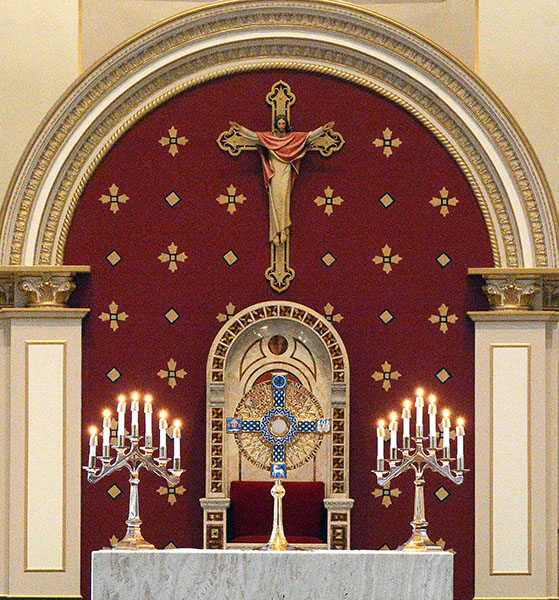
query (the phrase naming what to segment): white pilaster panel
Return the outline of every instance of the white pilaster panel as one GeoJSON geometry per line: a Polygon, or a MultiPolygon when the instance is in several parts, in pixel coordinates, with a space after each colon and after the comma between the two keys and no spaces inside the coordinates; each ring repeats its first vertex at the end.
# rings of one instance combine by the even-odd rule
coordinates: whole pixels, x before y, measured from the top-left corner
{"type": "Polygon", "coordinates": [[[558,598],[557,571],[557,534],[558,516],[557,493],[557,426],[558,326],[559,313],[530,311],[494,311],[486,313],[469,313],[475,324],[475,374],[476,382],[475,413],[475,600],[525,598],[544,600],[558,598]]]}
{"type": "Polygon", "coordinates": [[[495,345],[491,345],[491,374],[492,378],[491,419],[492,434],[491,442],[491,575],[508,574],[530,574],[531,569],[530,516],[531,511],[530,484],[530,345],[495,345]]]}
{"type": "Polygon", "coordinates": [[[27,393],[26,402],[26,482],[25,549],[25,571],[65,571],[65,502],[64,477],[65,455],[65,382],[66,343],[62,342],[28,341],[26,345],[27,393]]]}
{"type": "Polygon", "coordinates": [[[9,380],[7,399],[9,417],[8,458],[9,465],[8,508],[8,545],[0,550],[0,557],[6,561],[6,584],[0,592],[9,597],[58,597],[77,598],[80,593],[80,505],[81,465],[81,320],[89,311],[82,309],[40,309],[14,308],[0,310],[0,322],[8,335],[6,341],[9,345],[9,363],[6,375],[9,380]]]}

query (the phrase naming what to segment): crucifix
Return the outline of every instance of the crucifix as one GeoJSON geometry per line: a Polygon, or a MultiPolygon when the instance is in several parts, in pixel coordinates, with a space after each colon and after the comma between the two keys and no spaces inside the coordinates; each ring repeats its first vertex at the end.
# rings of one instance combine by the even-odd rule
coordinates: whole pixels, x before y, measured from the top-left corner
{"type": "MultiPolygon", "coordinates": [[[[286,393],[288,386],[287,372],[273,372],[271,376],[272,400],[272,406],[258,419],[251,419],[235,417],[227,419],[227,433],[239,434],[249,433],[259,435],[261,446],[271,448],[271,460],[267,461],[271,477],[275,482],[271,492],[274,499],[274,517],[272,534],[268,543],[260,550],[287,550],[296,549],[288,545],[283,529],[282,508],[282,499],[286,492],[281,481],[287,477],[288,461],[286,457],[286,449],[301,435],[316,433],[323,435],[330,432],[331,424],[330,419],[311,419],[305,418],[299,419],[295,411],[289,409],[286,403],[286,393]]],[[[306,450],[307,458],[312,455],[313,450],[309,446],[306,450]]],[[[240,439],[236,436],[238,444],[240,439]]]]}
{"type": "Polygon", "coordinates": [[[318,151],[321,155],[326,157],[341,149],[344,143],[342,135],[332,130],[333,122],[328,123],[313,131],[304,133],[292,132],[290,126],[290,110],[296,99],[288,84],[280,80],[274,84],[266,97],[266,101],[272,108],[272,132],[254,132],[232,121],[230,129],[221,133],[217,140],[218,146],[232,156],[237,156],[243,151],[258,150],[261,158],[264,178],[269,200],[271,263],[265,274],[273,290],[281,293],[287,289],[295,275],[295,271],[289,266],[289,238],[291,222],[289,214],[291,192],[295,178],[298,173],[301,160],[307,151],[318,151]]]}

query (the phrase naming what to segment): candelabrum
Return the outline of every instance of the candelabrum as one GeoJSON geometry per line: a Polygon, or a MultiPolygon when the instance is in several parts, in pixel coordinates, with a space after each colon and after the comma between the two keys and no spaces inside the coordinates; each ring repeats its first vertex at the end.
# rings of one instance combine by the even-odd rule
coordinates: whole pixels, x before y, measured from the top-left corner
{"type": "MultiPolygon", "coordinates": [[[[140,447],[140,442],[143,438],[138,435],[137,408],[134,412],[134,400],[132,404],[132,435],[124,436],[124,418],[119,419],[119,429],[117,437],[117,444],[111,447],[117,452],[114,458],[110,457],[109,433],[105,434],[103,440],[103,452],[101,457],[96,457],[97,435],[96,429],[91,427],[89,465],[82,468],[88,473],[88,482],[95,483],[114,472],[126,468],[130,473],[130,490],[128,519],[126,520],[127,530],[125,537],[112,547],[118,550],[148,550],[156,548],[142,537],[140,527],[142,523],[139,513],[139,472],[142,467],[165,479],[172,486],[178,485],[182,472],[180,461],[180,424],[176,423],[173,429],[175,451],[173,459],[167,458],[166,435],[167,425],[165,414],[160,421],[160,433],[159,456],[154,458],[154,453],[157,449],[152,445],[151,424],[151,397],[146,402],[146,422],[149,414],[149,428],[146,423],[146,444],[140,447]],[[101,468],[96,467],[97,461],[101,461],[101,468]],[[125,439],[129,440],[129,446],[125,447],[125,439]]],[[[104,434],[108,429],[107,423],[111,420],[106,410],[104,422],[104,434]]],[[[122,396],[119,400],[119,416],[125,412],[122,396]]]]}
{"type": "Polygon", "coordinates": [[[469,469],[464,469],[463,440],[465,434],[463,420],[459,419],[456,431],[458,448],[456,460],[450,457],[450,425],[449,412],[445,410],[441,425],[443,433],[443,448],[438,448],[435,422],[436,406],[434,396],[430,398],[429,414],[431,422],[431,430],[428,438],[423,436],[423,426],[422,419],[423,399],[421,394],[416,397],[417,416],[416,421],[416,436],[411,438],[409,433],[411,412],[409,400],[405,402],[402,414],[404,428],[402,446],[398,449],[396,441],[398,428],[395,413],[392,413],[389,426],[390,436],[390,459],[384,460],[384,443],[385,439],[384,422],[380,421],[377,430],[378,448],[377,469],[372,471],[377,477],[378,484],[382,486],[411,469],[415,472],[414,518],[411,522],[412,534],[408,541],[399,546],[398,550],[418,552],[431,551],[443,551],[440,546],[431,541],[427,533],[428,522],[425,517],[424,488],[425,481],[424,477],[425,471],[429,469],[445,477],[458,485],[462,484],[465,472],[469,469]],[[456,469],[451,468],[451,463],[456,462],[456,469]],[[410,440],[413,440],[414,448],[411,447],[410,440]],[[385,469],[385,463],[388,463],[389,469],[385,469]]]}

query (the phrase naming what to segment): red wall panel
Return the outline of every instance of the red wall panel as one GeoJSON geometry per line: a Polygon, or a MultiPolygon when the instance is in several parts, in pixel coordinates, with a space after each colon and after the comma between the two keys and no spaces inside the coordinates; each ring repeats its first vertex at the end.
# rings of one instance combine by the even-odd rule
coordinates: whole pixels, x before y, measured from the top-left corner
{"type": "MultiPolygon", "coordinates": [[[[165,407],[184,421],[183,455],[185,491],[173,506],[155,490],[164,482],[141,472],[140,497],[144,536],[161,548],[172,541],[179,547],[202,546],[202,514],[198,499],[204,495],[205,427],[205,366],[210,345],[221,324],[215,319],[231,301],[238,310],[255,303],[278,298],[263,276],[269,263],[267,198],[256,151],[233,158],[219,149],[215,140],[232,119],[255,130],[269,130],[271,112],[264,99],[275,80],[287,80],[298,99],[291,113],[293,129],[307,131],[333,119],[347,142],[341,151],[326,159],[313,152],[305,157],[292,194],[291,264],[297,277],[280,299],[298,302],[323,313],[328,302],[345,318],[336,326],[348,349],[351,372],[351,445],[352,547],[377,549],[387,543],[392,549],[409,537],[413,500],[412,475],[404,475],[391,485],[403,492],[387,508],[374,495],[375,424],[419,385],[438,395],[443,403],[466,419],[466,463],[473,468],[473,328],[465,312],[486,306],[480,292],[467,277],[467,267],[493,265],[488,234],[473,192],[454,160],[430,132],[402,108],[374,93],[326,76],[286,71],[269,71],[224,78],[183,93],[146,116],[119,140],[94,172],[80,200],[69,233],[64,263],[91,265],[91,278],[73,297],[74,305],[92,308],[84,327],[83,424],[100,423],[102,408],[115,408],[116,394],[137,391],[154,394],[156,410],[165,407]],[[157,373],[172,357],[188,373],[173,390],[157,373]],[[189,140],[174,157],[158,143],[172,125],[189,140]],[[216,199],[231,183],[247,198],[232,215],[216,199]],[[345,201],[329,216],[313,202],[329,185],[345,201]],[[130,316],[114,332],[98,316],[114,301],[130,316]],[[402,375],[387,392],[371,376],[387,360],[402,375]],[[188,257],[173,274],[158,258],[172,241],[188,257]],[[387,243],[402,259],[388,275],[372,260],[387,243]],[[459,319],[444,333],[428,320],[444,302],[459,319]],[[388,127],[402,143],[388,158],[372,142],[388,127]],[[114,213],[98,199],[114,184],[130,198],[114,213]],[[459,201],[446,216],[428,202],[444,187],[459,201]],[[229,267],[221,256],[232,248],[239,262],[229,267]],[[173,190],[182,200],[172,209],[164,199],[173,190]],[[115,249],[123,259],[114,267],[104,258],[115,249]],[[181,316],[173,325],[163,315],[172,306],[181,316]],[[320,258],[329,251],[337,261],[327,269],[320,258]],[[388,309],[395,318],[385,325],[377,315],[388,309]],[[378,200],[388,192],[395,202],[385,209],[378,200]],[[114,367],[122,374],[114,384],[105,375],[114,367]],[[452,376],[443,384],[435,376],[443,367],[452,376]],[[452,259],[444,269],[436,260],[444,252],[452,259]]],[[[456,598],[464,600],[473,596],[473,472],[460,488],[429,472],[425,491],[430,535],[455,550],[456,598]],[[442,484],[451,495],[442,502],[433,495],[442,484]]],[[[83,594],[87,597],[91,551],[108,545],[112,534],[122,538],[127,510],[127,474],[121,473],[92,486],[83,478],[83,594]],[[116,482],[124,492],[114,501],[106,492],[116,482]]],[[[84,432],[84,465],[88,439],[84,432]]]]}

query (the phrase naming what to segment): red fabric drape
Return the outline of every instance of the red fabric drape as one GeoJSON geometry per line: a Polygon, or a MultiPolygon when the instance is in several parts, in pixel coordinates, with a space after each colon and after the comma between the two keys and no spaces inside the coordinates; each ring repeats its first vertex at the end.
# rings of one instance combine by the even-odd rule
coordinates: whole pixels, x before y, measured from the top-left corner
{"type": "Polygon", "coordinates": [[[269,150],[278,159],[284,162],[292,164],[292,183],[299,171],[300,162],[306,151],[305,145],[310,132],[292,132],[281,138],[267,132],[256,132],[260,142],[259,151],[260,157],[262,162],[264,178],[266,189],[269,185],[269,181],[274,174],[274,170],[263,147],[269,150]]]}

